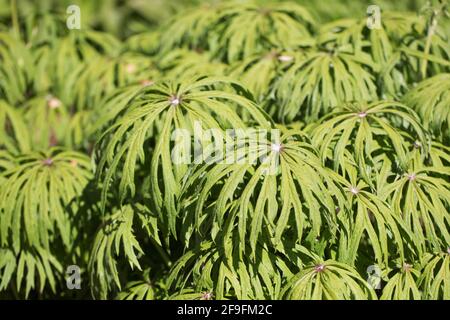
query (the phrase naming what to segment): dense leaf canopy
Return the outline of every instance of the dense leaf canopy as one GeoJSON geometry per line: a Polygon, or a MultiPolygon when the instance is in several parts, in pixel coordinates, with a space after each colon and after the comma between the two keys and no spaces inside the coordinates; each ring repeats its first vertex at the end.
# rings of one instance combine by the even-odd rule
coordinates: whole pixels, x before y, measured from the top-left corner
{"type": "Polygon", "coordinates": [[[378,1],[379,17],[369,1],[183,0],[114,1],[66,0],[0,0],[0,298],[184,299],[450,299],[450,26],[448,1],[378,1]],[[71,269],[80,271],[82,289],[71,291],[66,282],[71,269]],[[81,14],[81,29],[70,28],[69,20],[78,17],[67,8],[77,4],[81,14]]]}

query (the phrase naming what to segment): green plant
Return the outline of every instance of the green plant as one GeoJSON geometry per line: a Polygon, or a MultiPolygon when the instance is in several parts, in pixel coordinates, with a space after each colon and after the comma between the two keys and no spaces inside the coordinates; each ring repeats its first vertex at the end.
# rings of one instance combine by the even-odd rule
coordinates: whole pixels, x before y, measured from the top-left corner
{"type": "Polygon", "coordinates": [[[368,1],[277,1],[273,0],[219,1],[54,1],[0,0],[0,298],[154,299],[450,299],[450,62],[448,7],[447,1],[379,1],[382,19],[376,29],[367,24],[368,1]],[[81,31],[66,28],[66,5],[79,4],[83,16],[81,31]],[[68,268],[77,266],[83,289],[70,291],[66,284],[68,268]],[[373,284],[369,270],[376,270],[379,287],[373,284]]]}

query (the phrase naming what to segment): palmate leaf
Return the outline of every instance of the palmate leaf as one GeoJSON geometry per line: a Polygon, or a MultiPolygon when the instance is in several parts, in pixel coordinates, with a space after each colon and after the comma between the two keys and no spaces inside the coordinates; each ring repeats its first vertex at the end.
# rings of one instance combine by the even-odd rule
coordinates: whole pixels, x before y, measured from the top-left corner
{"type": "Polygon", "coordinates": [[[56,97],[51,95],[41,95],[29,99],[17,110],[23,119],[25,125],[32,134],[30,138],[27,131],[22,136],[22,140],[30,140],[34,150],[46,149],[53,146],[62,146],[70,148],[81,147],[90,148],[87,139],[89,131],[95,121],[94,116],[90,110],[85,110],[74,112],[71,107],[56,97]]]}
{"type": "Polygon", "coordinates": [[[236,128],[245,128],[246,124],[239,118],[238,114],[245,114],[261,125],[267,126],[270,120],[253,101],[237,94],[217,90],[218,86],[228,88],[245,94],[245,90],[238,84],[226,78],[196,78],[191,81],[173,82],[163,82],[150,86],[144,87],[127,105],[126,110],[105,133],[99,144],[100,158],[97,173],[98,177],[103,181],[104,187],[102,199],[103,207],[106,203],[106,194],[110,184],[114,178],[118,178],[120,198],[123,200],[128,193],[134,196],[136,189],[134,176],[137,164],[144,162],[145,156],[144,144],[154,138],[155,144],[152,152],[150,173],[152,198],[160,216],[169,230],[175,233],[176,209],[175,198],[179,192],[181,180],[187,168],[186,164],[174,165],[171,153],[172,139],[172,132],[176,129],[192,130],[196,121],[205,129],[211,128],[222,129],[232,126],[236,128]],[[117,176],[121,171],[121,177],[117,176]]]}
{"type": "Polygon", "coordinates": [[[132,35],[126,39],[125,46],[125,50],[147,55],[152,56],[156,55],[158,52],[160,43],[159,42],[161,35],[161,31],[157,29],[158,30],[152,30],[139,33],[132,35]]]}
{"type": "Polygon", "coordinates": [[[90,165],[89,159],[82,154],[76,152],[60,150],[55,148],[45,153],[37,152],[27,154],[17,158],[17,165],[13,166],[4,172],[3,177],[7,180],[2,185],[0,192],[0,238],[2,246],[10,246],[17,253],[23,245],[35,247],[49,249],[51,243],[61,240],[66,248],[70,248],[72,237],[70,227],[70,217],[67,208],[81,193],[91,176],[89,169],[90,165]]]}
{"type": "Polygon", "coordinates": [[[179,12],[183,12],[187,10],[195,3],[202,3],[197,0],[167,0],[163,1],[157,0],[142,1],[138,0],[132,0],[125,3],[126,10],[114,3],[110,4],[110,8],[105,10],[105,20],[107,20],[108,13],[113,9],[119,14],[123,15],[127,14],[128,16],[122,19],[121,24],[129,28],[128,33],[134,32],[142,30],[147,30],[151,27],[162,24],[179,12]],[[125,21],[132,21],[131,25],[128,27],[125,21]]]}
{"type": "Polygon", "coordinates": [[[31,140],[34,150],[46,149],[53,146],[60,145],[70,133],[68,130],[68,126],[70,122],[70,111],[67,105],[65,105],[57,98],[50,95],[45,96],[40,96],[30,99],[21,107],[24,119],[29,131],[31,132],[31,140]]]}
{"type": "Polygon", "coordinates": [[[132,84],[153,81],[160,77],[159,73],[152,59],[146,56],[132,53],[127,53],[116,57],[108,57],[100,56],[92,58],[85,62],[79,64],[66,79],[61,97],[62,100],[70,102],[76,110],[88,110],[92,109],[100,103],[102,98],[117,88],[132,84]]]}
{"type": "MultiPolygon", "coordinates": [[[[331,0],[324,0],[320,2],[313,2],[306,0],[295,0],[304,5],[322,19],[320,21],[326,22],[337,19],[340,19],[344,17],[358,17],[364,15],[367,11],[369,3],[363,1],[341,0],[338,2],[331,0]]],[[[407,19],[409,13],[414,16],[415,12],[409,12],[405,10],[418,9],[421,3],[414,3],[410,1],[393,2],[388,0],[380,0],[376,3],[381,9],[382,19],[386,13],[387,14],[394,10],[402,12],[407,19]]]]}
{"type": "MultiPolygon", "coordinates": [[[[264,136],[256,137],[248,137],[237,145],[236,153],[228,153],[227,156],[236,157],[232,164],[220,163],[200,165],[190,176],[184,189],[186,209],[182,208],[183,225],[186,230],[193,229],[196,236],[202,239],[208,234],[216,241],[225,241],[234,233],[238,233],[240,242],[249,244],[253,257],[258,242],[273,246],[279,245],[284,234],[291,229],[298,241],[303,241],[306,232],[306,241],[314,241],[326,229],[332,234],[336,227],[335,200],[344,202],[341,190],[335,184],[333,176],[323,167],[315,151],[301,131],[288,130],[278,140],[264,136]]],[[[189,241],[189,232],[185,241],[189,241]]]]}
{"type": "Polygon", "coordinates": [[[319,30],[320,42],[334,41],[340,45],[350,44],[354,45],[356,51],[362,51],[366,48],[372,55],[375,61],[379,63],[387,61],[393,49],[401,43],[403,38],[414,31],[423,32],[425,23],[424,18],[413,13],[387,11],[382,13],[382,17],[380,20],[380,26],[374,26],[370,29],[367,25],[368,20],[367,17],[359,19],[349,18],[336,20],[323,25],[319,30]]]}
{"type": "Polygon", "coordinates": [[[109,216],[97,233],[93,245],[88,268],[90,274],[91,290],[94,296],[98,295],[104,299],[110,291],[116,287],[120,289],[121,286],[117,264],[122,251],[131,268],[141,269],[138,259],[138,254],[144,253],[141,247],[135,237],[133,227],[133,220],[136,214],[131,206],[127,205],[118,210],[113,214],[109,216]]]}
{"type": "Polygon", "coordinates": [[[276,111],[276,117],[282,121],[290,122],[295,119],[316,120],[327,113],[333,108],[341,105],[345,102],[349,102],[358,100],[367,101],[375,100],[377,96],[375,78],[371,73],[376,67],[369,54],[355,51],[350,44],[341,47],[313,50],[303,59],[296,60],[284,73],[274,86],[274,95],[279,107],[276,111]]]}
{"type": "Polygon", "coordinates": [[[431,164],[438,167],[450,167],[450,147],[438,142],[433,141],[430,149],[429,156],[431,160],[431,164]]]}
{"type": "Polygon", "coordinates": [[[337,213],[338,229],[338,235],[336,259],[351,266],[357,266],[360,259],[364,257],[376,262],[381,266],[387,266],[389,262],[389,257],[398,255],[403,259],[405,255],[404,245],[408,240],[410,241],[414,236],[402,222],[400,215],[391,208],[388,203],[382,201],[377,193],[372,191],[369,185],[362,180],[359,175],[356,167],[349,167],[347,170],[348,180],[338,177],[339,183],[345,191],[347,200],[342,207],[338,207],[337,213]]]}
{"type": "Polygon", "coordinates": [[[403,37],[424,24],[424,20],[412,14],[408,15],[392,12],[383,12],[379,27],[377,26],[369,30],[367,24],[367,18],[361,19],[343,19],[331,22],[323,26],[319,31],[319,41],[323,43],[331,41],[341,46],[350,45],[354,48],[355,52],[368,52],[377,66],[377,87],[382,89],[382,96],[398,97],[404,92],[407,87],[408,77],[404,70],[399,70],[402,56],[398,48],[403,37]]]}
{"type": "MultiPolygon", "coordinates": [[[[367,51],[371,53],[375,61],[379,63],[388,59],[389,55],[392,51],[392,45],[389,40],[388,34],[383,26],[379,29],[369,29],[367,26],[367,18],[361,19],[353,19],[342,19],[333,21],[322,26],[319,31],[319,43],[325,43],[331,41],[340,46],[351,44],[354,48],[356,52],[367,51]]],[[[384,15],[380,22],[385,24],[385,19],[384,15]]]]}
{"type": "MultiPolygon", "coordinates": [[[[414,81],[419,81],[424,79],[428,76],[419,76],[419,66],[424,65],[424,62],[430,63],[433,68],[428,68],[426,72],[430,73],[429,77],[436,75],[440,73],[444,73],[449,72],[450,63],[447,57],[442,57],[438,55],[432,53],[426,54],[416,48],[412,49],[404,46],[399,49],[403,55],[403,59],[409,61],[407,66],[412,74],[411,78],[417,79],[414,81]]],[[[448,48],[447,48],[441,50],[448,52],[450,51],[448,48]]],[[[442,55],[446,55],[443,52],[442,55]]]]}
{"type": "Polygon", "coordinates": [[[118,294],[117,299],[122,300],[155,300],[155,293],[151,283],[143,281],[133,281],[128,283],[126,287],[123,291],[118,294]]]}
{"type": "Polygon", "coordinates": [[[68,126],[64,141],[64,142],[60,144],[73,149],[80,149],[87,150],[90,154],[92,147],[93,143],[89,139],[87,127],[88,128],[92,126],[92,122],[94,122],[92,112],[87,110],[83,110],[75,113],[70,117],[68,126]]]}
{"type": "Polygon", "coordinates": [[[26,152],[30,150],[30,138],[29,134],[27,130],[26,124],[21,113],[17,110],[11,106],[4,100],[0,100],[0,149],[5,149],[12,153],[16,154],[22,152],[26,152]]]}
{"type": "Polygon", "coordinates": [[[252,92],[258,102],[262,102],[269,98],[274,83],[278,77],[283,74],[283,70],[288,66],[296,59],[302,59],[304,55],[300,52],[278,52],[274,50],[263,54],[259,53],[246,58],[231,65],[228,71],[230,76],[240,79],[252,92]]]}
{"type": "Polygon", "coordinates": [[[15,270],[17,265],[16,261],[16,257],[14,253],[11,249],[4,248],[0,248],[0,270],[1,278],[0,287],[0,291],[5,290],[13,277],[13,274],[15,270]]]}
{"type": "Polygon", "coordinates": [[[236,5],[238,3],[226,3],[219,11],[217,22],[217,26],[215,30],[219,34],[217,47],[211,49],[217,56],[222,57],[224,61],[231,62],[247,58],[256,53],[261,53],[276,48],[280,48],[291,50],[297,47],[306,39],[310,38],[310,30],[314,23],[312,16],[305,8],[292,2],[270,3],[261,5],[250,1],[244,4],[236,5]]]}
{"type": "Polygon", "coordinates": [[[94,139],[99,135],[100,135],[109,127],[119,114],[123,112],[131,101],[140,94],[143,87],[150,86],[155,83],[152,79],[147,81],[144,81],[138,84],[133,84],[126,86],[120,87],[107,94],[98,105],[94,105],[92,111],[90,124],[86,130],[88,135],[94,139]]]}
{"type": "Polygon", "coordinates": [[[448,41],[448,35],[442,34],[433,34],[429,41],[427,36],[419,37],[413,36],[405,38],[405,46],[400,49],[405,53],[405,57],[409,67],[416,76],[416,79],[423,79],[426,77],[430,77],[441,73],[450,71],[450,45],[448,41]],[[429,48],[427,52],[427,43],[429,43],[429,48]]]}
{"type": "Polygon", "coordinates": [[[49,284],[52,291],[56,291],[57,282],[63,270],[59,261],[51,254],[49,250],[41,247],[37,247],[32,249],[23,249],[18,253],[14,253],[14,251],[8,248],[0,248],[0,290],[4,290],[9,286],[14,286],[18,292],[23,292],[26,299],[31,291],[43,293],[47,283],[49,284]],[[25,287],[23,291],[23,285],[25,287]]]}
{"type": "MultiPolygon", "coordinates": [[[[124,3],[120,3],[116,1],[107,1],[99,2],[87,0],[77,0],[75,3],[70,0],[42,0],[39,4],[32,0],[21,0],[17,2],[18,11],[23,27],[27,30],[26,35],[31,38],[38,33],[43,37],[49,38],[54,34],[49,31],[62,29],[67,30],[65,20],[67,17],[66,12],[66,8],[74,4],[78,5],[82,13],[82,28],[94,28],[106,31],[112,34],[123,37],[136,32],[147,30],[163,23],[167,20],[175,13],[187,8],[193,4],[199,2],[196,0],[148,0],[144,1],[140,0],[131,0],[124,3]],[[39,30],[32,31],[34,26],[39,26],[39,30]]],[[[9,23],[11,15],[9,11],[10,4],[10,0],[2,0],[0,3],[1,7],[0,12],[0,21],[3,17],[9,23]]]]}
{"type": "Polygon", "coordinates": [[[394,178],[393,182],[386,186],[383,196],[386,197],[391,206],[402,219],[407,227],[415,236],[415,247],[419,255],[421,255],[430,249],[439,250],[450,243],[450,201],[450,186],[449,182],[450,171],[449,167],[437,166],[424,166],[417,162],[412,162],[410,166],[400,175],[391,172],[386,178],[388,182],[394,178]]]}
{"type": "Polygon", "coordinates": [[[419,280],[419,286],[424,289],[423,296],[426,299],[439,300],[437,299],[450,300],[450,249],[449,247],[445,253],[433,254],[426,254],[421,261],[422,266],[423,266],[421,278],[419,280]]]}
{"type": "MultiPolygon", "coordinates": [[[[36,72],[33,75],[33,88],[36,93],[50,92],[68,105],[72,105],[77,96],[74,83],[80,77],[79,73],[83,71],[88,75],[94,71],[98,71],[95,76],[101,77],[106,65],[105,61],[112,62],[117,61],[122,47],[119,41],[112,35],[96,31],[86,30],[70,30],[67,35],[59,38],[55,38],[32,49],[36,72]]],[[[78,88],[78,92],[84,89],[86,95],[92,94],[86,86],[78,88]]],[[[92,81],[86,85],[98,85],[92,81]]],[[[83,93],[79,93],[82,97],[86,98],[83,93]]],[[[115,75],[114,70],[109,73],[115,75]]]]}
{"type": "Polygon", "coordinates": [[[63,133],[64,145],[71,147],[76,146],[91,149],[91,143],[96,140],[96,135],[110,121],[126,106],[127,100],[133,98],[135,87],[137,93],[141,88],[153,84],[155,80],[160,78],[159,72],[151,59],[145,56],[133,54],[120,55],[116,58],[107,58],[100,56],[83,63],[70,75],[65,83],[67,94],[62,95],[62,101],[69,101],[71,108],[68,127],[63,133]],[[79,110],[73,113],[74,109],[79,110]]]}
{"type": "Polygon", "coordinates": [[[50,4],[49,1],[43,0],[38,8],[29,0],[23,1],[15,1],[17,2],[20,30],[21,36],[30,47],[38,46],[49,41],[49,39],[52,39],[66,35],[68,31],[66,21],[67,17],[65,13],[65,10],[69,4],[62,8],[55,9],[55,4],[50,4]]]}
{"type": "Polygon", "coordinates": [[[346,264],[330,260],[324,261],[318,257],[316,257],[315,265],[306,267],[288,281],[281,293],[281,297],[294,300],[334,300],[353,299],[357,300],[376,299],[376,295],[373,289],[369,285],[366,280],[361,277],[356,270],[346,264]]]}
{"type": "Polygon", "coordinates": [[[205,75],[212,76],[221,76],[225,75],[226,65],[211,58],[211,54],[207,52],[196,51],[184,49],[175,49],[162,55],[161,59],[158,59],[158,66],[162,71],[162,73],[166,79],[179,79],[183,78],[188,80],[192,78],[205,75]]]}
{"type": "Polygon", "coordinates": [[[330,160],[335,170],[339,171],[345,176],[346,169],[344,165],[347,151],[353,154],[362,175],[366,181],[371,182],[366,173],[373,165],[375,153],[380,152],[385,144],[393,152],[392,156],[396,158],[401,168],[406,168],[408,161],[408,148],[410,144],[403,133],[403,128],[410,129],[413,139],[420,142],[426,155],[429,147],[427,136],[415,112],[403,104],[393,101],[378,101],[371,103],[357,103],[347,104],[321,119],[321,124],[312,129],[312,141],[319,147],[321,156],[324,161],[330,160]]]}
{"type": "Polygon", "coordinates": [[[415,66],[414,58],[419,58],[418,64],[420,64],[420,75],[421,79],[425,79],[427,75],[431,76],[443,72],[448,72],[450,69],[450,62],[448,61],[450,56],[450,44],[448,41],[448,24],[450,15],[448,9],[448,2],[445,0],[433,3],[429,2],[421,9],[421,13],[427,20],[427,24],[424,32],[416,39],[405,41],[409,47],[408,52],[410,55],[411,64],[415,66]],[[421,55],[415,53],[418,51],[424,53],[421,55]]]}
{"type": "MultiPolygon", "coordinates": [[[[388,168],[385,173],[389,175],[393,172],[400,174],[410,171],[412,167],[421,167],[426,166],[439,167],[450,167],[450,147],[447,146],[436,140],[430,140],[429,145],[424,147],[419,140],[413,142],[410,136],[404,135],[411,142],[409,145],[409,152],[407,155],[408,161],[408,166],[402,169],[398,168],[394,169],[395,165],[392,164],[389,159],[388,154],[382,154],[376,157],[378,162],[377,167],[384,167],[388,168]]],[[[381,177],[381,181],[384,185],[387,178],[388,177],[381,177]]]]}
{"type": "Polygon", "coordinates": [[[404,263],[402,267],[397,267],[397,269],[393,271],[393,274],[389,276],[387,283],[382,290],[381,300],[408,300],[412,299],[416,300],[420,300],[422,296],[417,284],[420,276],[420,271],[414,268],[412,264],[404,263]]]}
{"type": "Polygon", "coordinates": [[[4,99],[8,102],[13,105],[18,102],[24,100],[34,68],[31,55],[25,44],[10,34],[5,32],[0,32],[0,99],[4,99]]]}
{"type": "Polygon", "coordinates": [[[218,8],[221,6],[214,3],[206,3],[204,5],[180,12],[176,16],[172,18],[162,30],[160,41],[160,50],[162,53],[166,53],[177,48],[184,47],[192,49],[209,49],[217,40],[217,34],[213,33],[215,25],[219,19],[219,13],[218,8]]]}
{"type": "Polygon", "coordinates": [[[397,44],[401,42],[407,35],[414,31],[421,32],[425,31],[426,24],[426,20],[423,16],[411,11],[407,11],[403,10],[399,11],[394,11],[390,10],[382,13],[382,17],[381,22],[383,29],[385,29],[389,39],[397,44]]]}
{"type": "Polygon", "coordinates": [[[407,94],[404,98],[405,103],[413,108],[419,115],[425,128],[432,130],[435,136],[441,140],[448,140],[450,136],[450,73],[442,73],[421,82],[407,94]]]}
{"type": "Polygon", "coordinates": [[[147,268],[141,272],[136,280],[129,281],[126,285],[123,290],[118,293],[115,299],[124,300],[154,300],[167,299],[169,296],[167,292],[166,280],[168,275],[167,270],[163,269],[159,264],[153,268],[147,268]],[[163,271],[160,273],[158,272],[163,271]]]}
{"type": "Polygon", "coordinates": [[[251,261],[245,256],[240,258],[239,253],[243,244],[238,242],[234,244],[230,241],[226,242],[224,247],[216,247],[212,242],[206,241],[201,243],[199,248],[188,251],[175,263],[167,280],[167,286],[179,292],[171,299],[198,299],[202,297],[202,292],[209,292],[217,299],[221,300],[236,297],[240,299],[277,299],[281,288],[282,274],[288,276],[293,275],[283,260],[263,247],[258,247],[255,261],[251,261]]]}
{"type": "Polygon", "coordinates": [[[0,150],[0,181],[5,178],[2,177],[3,173],[15,165],[15,160],[13,155],[8,152],[4,150],[0,150]]]}
{"type": "Polygon", "coordinates": [[[92,108],[104,94],[116,86],[144,77],[150,70],[140,71],[151,64],[147,57],[137,57],[131,53],[117,57],[121,47],[118,41],[110,35],[92,31],[73,31],[64,36],[53,38],[49,41],[37,42],[28,50],[35,61],[33,76],[33,87],[27,94],[37,95],[25,103],[26,117],[36,133],[34,141],[38,147],[45,147],[49,145],[62,144],[70,147],[74,145],[79,146],[83,144],[80,140],[84,137],[79,127],[88,123],[89,115],[85,112],[76,115],[74,111],[92,108]],[[66,131],[67,126],[71,129],[66,131]]]}
{"type": "Polygon", "coordinates": [[[296,48],[306,39],[310,38],[310,30],[314,22],[312,17],[306,9],[292,2],[272,3],[261,5],[251,1],[244,3],[236,1],[214,5],[206,5],[178,15],[172,22],[162,35],[161,41],[162,45],[162,52],[167,52],[182,45],[192,48],[209,49],[215,57],[219,57],[225,62],[234,62],[252,55],[270,50],[275,47],[290,49],[296,48]]]}

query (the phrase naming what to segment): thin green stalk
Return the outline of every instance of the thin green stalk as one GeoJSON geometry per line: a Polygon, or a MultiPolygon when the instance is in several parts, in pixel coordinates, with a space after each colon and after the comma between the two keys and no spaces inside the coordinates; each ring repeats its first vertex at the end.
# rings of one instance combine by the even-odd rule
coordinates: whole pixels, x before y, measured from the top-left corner
{"type": "Polygon", "coordinates": [[[434,11],[431,21],[427,34],[427,38],[424,50],[425,57],[423,61],[422,62],[421,71],[422,79],[426,79],[428,60],[428,56],[430,52],[432,39],[433,35],[435,34],[438,23],[436,11],[435,13],[434,11]]]}
{"type": "Polygon", "coordinates": [[[151,242],[153,243],[161,257],[163,258],[163,260],[167,267],[170,267],[172,263],[168,255],[167,254],[157,242],[156,240],[151,237],[150,238],[151,242]]]}
{"type": "Polygon", "coordinates": [[[18,39],[20,39],[20,31],[18,14],[17,7],[17,0],[11,0],[11,16],[13,32],[14,36],[18,39]]]}

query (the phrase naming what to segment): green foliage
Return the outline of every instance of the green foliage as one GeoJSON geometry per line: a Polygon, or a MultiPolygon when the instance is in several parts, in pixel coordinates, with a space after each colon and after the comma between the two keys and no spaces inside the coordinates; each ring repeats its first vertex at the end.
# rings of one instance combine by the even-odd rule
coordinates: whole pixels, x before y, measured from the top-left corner
{"type": "Polygon", "coordinates": [[[98,171],[105,187],[102,198],[102,207],[106,206],[107,188],[112,181],[115,172],[121,173],[119,188],[120,199],[125,200],[128,190],[133,197],[136,191],[134,176],[136,166],[145,162],[144,144],[155,135],[157,136],[151,158],[150,169],[148,175],[150,182],[150,190],[142,189],[141,192],[151,192],[153,203],[163,219],[167,219],[170,231],[175,232],[175,224],[177,214],[175,200],[180,188],[180,183],[187,169],[186,165],[174,165],[171,155],[172,130],[194,128],[196,121],[204,128],[224,128],[233,126],[242,128],[246,126],[240,118],[236,109],[241,109],[238,113],[249,113],[260,125],[268,122],[264,114],[254,102],[236,94],[214,89],[220,84],[233,85],[242,92],[243,88],[230,80],[218,78],[200,78],[190,83],[186,82],[163,82],[150,86],[144,87],[126,106],[126,112],[103,136],[100,142],[104,151],[99,162],[98,171]]]}
{"type": "Polygon", "coordinates": [[[405,263],[405,264],[389,277],[389,280],[383,290],[383,295],[379,298],[382,300],[396,300],[417,299],[421,299],[421,294],[419,289],[416,283],[418,280],[420,273],[419,271],[414,269],[410,264],[405,263]]]}
{"type": "Polygon", "coordinates": [[[134,211],[130,206],[126,206],[115,214],[111,215],[98,232],[94,241],[92,250],[93,252],[89,266],[91,273],[91,283],[98,283],[98,286],[92,288],[93,291],[98,290],[102,295],[102,297],[106,297],[107,292],[111,290],[108,286],[112,281],[120,290],[121,286],[117,266],[117,259],[122,249],[126,258],[129,262],[131,267],[141,269],[136,253],[144,254],[144,252],[135,238],[133,232],[133,225],[134,211]]]}
{"type": "Polygon", "coordinates": [[[375,292],[367,284],[364,279],[360,278],[353,269],[344,264],[328,260],[311,267],[306,267],[298,274],[289,281],[287,287],[283,290],[287,298],[297,300],[340,300],[349,299],[364,300],[368,298],[375,298],[375,292]]]}
{"type": "Polygon", "coordinates": [[[327,48],[318,51],[314,50],[288,68],[275,86],[274,91],[275,98],[279,105],[277,112],[277,118],[284,121],[292,121],[297,116],[310,120],[316,120],[321,116],[329,113],[331,109],[344,102],[376,100],[377,95],[374,76],[369,71],[375,69],[369,55],[361,52],[356,56],[344,46],[339,48],[327,48]]]}
{"type": "Polygon", "coordinates": [[[22,244],[26,245],[49,248],[52,241],[61,240],[66,247],[71,247],[70,212],[66,206],[76,206],[76,202],[72,202],[82,191],[91,177],[89,160],[85,155],[71,151],[60,151],[56,149],[51,149],[47,153],[35,152],[17,157],[13,166],[4,172],[3,176],[6,180],[2,187],[0,195],[1,203],[1,245],[6,246],[11,246],[16,252],[20,250],[22,244]]]}
{"type": "Polygon", "coordinates": [[[21,101],[25,98],[27,86],[30,80],[30,75],[33,71],[32,62],[32,57],[30,53],[22,42],[18,41],[11,35],[5,32],[0,32],[0,83],[0,91],[2,99],[11,103],[15,103],[21,101]]]}
{"type": "Polygon", "coordinates": [[[6,102],[4,100],[0,100],[0,110],[1,140],[0,147],[14,154],[19,153],[19,151],[26,152],[30,150],[30,140],[28,131],[26,129],[26,125],[24,121],[19,112],[12,107],[6,102]]]}
{"type": "Polygon", "coordinates": [[[420,286],[425,289],[424,294],[427,299],[441,299],[448,300],[450,297],[450,283],[448,275],[450,268],[450,256],[447,251],[447,254],[432,255],[430,254],[426,255],[422,263],[423,267],[423,274],[420,281],[420,286]]]}
{"type": "Polygon", "coordinates": [[[368,1],[280,1],[270,0],[220,1],[148,0],[108,1],[0,0],[0,299],[98,298],[104,299],[450,299],[450,58],[448,1],[376,1],[381,8],[381,23],[373,29],[367,22],[368,1]],[[69,30],[66,25],[67,5],[80,5],[82,30],[69,30]],[[79,266],[82,290],[68,290],[68,266],[79,266]],[[370,270],[377,270],[380,287],[369,281],[370,270]]]}
{"type": "Polygon", "coordinates": [[[448,107],[450,104],[450,74],[446,73],[442,73],[421,82],[405,96],[405,101],[413,107],[419,115],[425,127],[433,132],[438,139],[447,141],[450,136],[450,112],[448,107]]]}
{"type": "Polygon", "coordinates": [[[248,141],[249,148],[242,147],[242,152],[238,147],[237,151],[244,163],[204,165],[192,172],[191,177],[187,180],[185,193],[190,197],[185,200],[187,204],[196,204],[184,211],[183,226],[192,226],[200,238],[210,234],[215,241],[224,242],[236,231],[240,240],[249,244],[251,256],[255,255],[257,242],[274,246],[278,245],[287,229],[294,228],[296,239],[303,239],[303,232],[307,232],[306,241],[313,241],[325,229],[329,231],[335,229],[335,206],[331,195],[339,196],[339,190],[325,168],[323,168],[312,146],[305,139],[304,134],[292,130],[285,133],[279,140],[280,151],[271,147],[270,140],[248,141]],[[264,158],[261,162],[254,160],[264,158]]]}
{"type": "Polygon", "coordinates": [[[332,161],[334,169],[340,171],[345,175],[347,164],[345,159],[350,153],[356,162],[357,167],[361,170],[361,176],[366,177],[376,161],[373,157],[386,149],[390,151],[401,168],[405,168],[408,162],[408,152],[413,141],[422,144],[426,153],[428,143],[427,138],[416,114],[410,108],[395,101],[378,101],[373,103],[355,103],[347,104],[321,119],[320,123],[312,132],[313,140],[319,147],[324,163],[328,158],[332,161]],[[410,129],[412,137],[402,132],[402,126],[410,129]]]}
{"type": "Polygon", "coordinates": [[[313,19],[309,12],[302,7],[292,2],[260,4],[249,1],[244,2],[232,1],[221,4],[206,5],[200,9],[194,9],[187,13],[183,12],[176,16],[161,37],[162,52],[166,52],[178,46],[185,45],[192,48],[210,49],[212,54],[230,63],[246,58],[256,53],[260,53],[275,48],[283,48],[290,49],[298,47],[305,39],[310,37],[309,31],[314,23],[313,19]]]}

